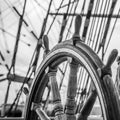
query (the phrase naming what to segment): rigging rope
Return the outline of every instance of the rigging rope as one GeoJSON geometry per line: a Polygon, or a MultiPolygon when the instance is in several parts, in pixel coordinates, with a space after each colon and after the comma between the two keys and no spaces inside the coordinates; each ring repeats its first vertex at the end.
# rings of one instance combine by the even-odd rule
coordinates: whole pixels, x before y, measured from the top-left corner
{"type": "MultiPolygon", "coordinates": [[[[18,46],[20,38],[20,34],[22,26],[24,14],[25,13],[26,1],[26,0],[25,1],[22,14],[20,17],[19,22],[18,33],[17,31],[16,41],[14,49],[14,52],[11,65],[9,72],[11,71],[12,67],[13,67],[13,72],[16,72],[14,70],[15,70],[14,65],[15,67],[16,56],[18,48],[18,46]]],[[[13,74],[14,74],[15,73],[13,73],[13,74]]]]}
{"type": "MultiPolygon", "coordinates": [[[[70,4],[72,4],[76,2],[77,1],[79,0],[74,0],[70,2],[70,4]]],[[[68,4],[66,4],[60,7],[61,8],[63,8],[69,5],[69,2],[68,4]]],[[[58,10],[58,9],[57,8],[57,10],[58,10]]]]}
{"type": "Polygon", "coordinates": [[[86,0],[84,0],[81,12],[82,15],[84,13],[86,0]]]}
{"type": "MultiPolygon", "coordinates": [[[[7,53],[10,53],[7,42],[7,40],[6,36],[3,31],[2,32],[4,39],[6,50],[7,53]]],[[[1,6],[0,9],[0,16],[1,26],[4,30],[4,25],[2,17],[1,6]]]]}
{"type": "MultiPolygon", "coordinates": [[[[9,110],[8,111],[8,115],[10,112],[13,108],[13,107],[17,101],[17,103],[15,109],[17,108],[20,97],[21,96],[24,85],[24,84],[28,82],[32,75],[35,71],[32,70],[30,74],[31,67],[29,66],[26,76],[21,87],[16,96],[16,97],[13,102],[9,110]],[[29,76],[27,79],[28,74],[29,76]]],[[[40,47],[42,43],[41,44],[42,37],[44,33],[46,24],[48,17],[48,16],[52,2],[52,0],[50,2],[46,16],[46,18],[44,20],[40,35],[39,40],[37,46],[35,50],[37,53],[36,55],[38,55],[39,52],[41,47],[40,47]]],[[[38,59],[38,56],[36,56],[35,55],[35,60],[33,65],[37,65],[37,60],[36,59],[38,59]]]]}
{"type": "MultiPolygon", "coordinates": [[[[83,29],[84,33],[83,31],[84,34],[82,34],[82,38],[83,36],[85,37],[81,39],[83,39],[84,43],[85,42],[87,31],[89,25],[91,13],[93,8],[94,1],[91,0],[88,6],[88,10],[85,22],[84,27],[84,31],[83,29]],[[86,25],[86,23],[87,23],[87,24],[86,25]]],[[[79,77],[81,81],[77,84],[79,84],[79,86],[78,90],[80,91],[81,85],[83,88],[82,84],[83,86],[82,80],[84,76],[85,73],[86,75],[86,71],[83,69],[81,69],[80,72],[79,77]]],[[[84,1],[81,13],[84,13],[85,4],[86,0],[84,0],[84,1]]],[[[82,96],[83,99],[83,97],[82,95],[79,99],[81,99],[82,96]]],[[[78,111],[78,106],[77,109],[78,111]]],[[[82,90],[82,89],[81,88],[81,90],[82,90]]],[[[79,94],[78,93],[78,95],[79,95],[79,94]]]]}
{"type": "MultiPolygon", "coordinates": [[[[89,76],[85,70],[81,70],[83,71],[80,71],[79,78],[80,78],[80,82],[78,83],[79,85],[78,91],[82,90],[81,91],[81,93],[78,93],[77,98],[82,99],[82,102],[84,100],[85,96],[87,93],[87,89],[86,89],[88,85],[89,77],[89,76]],[[84,78],[84,81],[81,86],[81,83],[84,78]],[[82,75],[85,74],[85,76],[82,75]],[[81,75],[81,79],[80,77],[81,75]],[[85,95],[82,95],[83,94],[85,95]]],[[[90,28],[88,37],[88,41],[86,38],[86,42],[90,47],[91,40],[90,40],[92,37],[93,32],[95,25],[96,17],[92,18],[92,23],[91,21],[90,28]]],[[[96,1],[95,9],[94,9],[93,13],[95,13],[95,15],[98,11],[100,1],[98,1],[100,0],[96,1]]],[[[78,106],[77,109],[78,110],[80,109],[78,108],[83,106],[78,106]]],[[[79,102],[81,101],[80,99],[79,102]]]]}
{"type": "MultiPolygon", "coordinates": [[[[102,35],[101,31],[102,33],[102,27],[104,18],[102,16],[100,23],[100,25],[97,37],[96,45],[95,46],[95,50],[97,47],[98,41],[101,41],[99,40],[100,38],[100,32],[102,35]]],[[[107,1],[109,0],[106,0],[104,5],[103,14],[107,13],[106,12],[106,11],[108,8],[107,3],[111,0],[107,1]],[[106,7],[107,5],[107,8],[106,7]]],[[[101,8],[102,10],[102,5],[101,8]]],[[[103,4],[103,3],[102,2],[102,4],[103,4]]],[[[98,49],[99,49],[99,48],[98,47],[98,49]]],[[[98,54],[98,51],[97,52],[98,54]]]]}
{"type": "Polygon", "coordinates": [[[53,19],[52,23],[50,25],[46,34],[47,35],[48,35],[54,22],[56,18],[58,13],[59,13],[60,8],[64,1],[65,0],[62,0],[58,9],[57,10],[56,14],[53,19]]]}
{"type": "MultiPolygon", "coordinates": [[[[34,38],[38,40],[37,36],[35,34],[30,28],[26,21],[23,19],[23,22],[25,26],[25,28],[34,38]]],[[[9,2],[5,0],[6,4],[11,8],[12,12],[16,15],[16,12],[18,16],[16,16],[16,17],[20,16],[19,17],[21,16],[19,12],[17,11],[16,6],[15,8],[9,0],[10,3],[7,3],[9,2]]],[[[15,22],[10,26],[9,27],[13,26],[14,23],[15,25],[15,22]]],[[[17,21],[16,20],[16,22],[17,22],[17,21]]]]}
{"type": "MultiPolygon", "coordinates": [[[[101,27],[101,33],[99,38],[100,38],[99,42],[100,40],[99,45],[100,47],[100,43],[102,40],[105,32],[106,26],[108,19],[109,18],[104,18],[103,21],[103,23],[101,27]]],[[[108,16],[110,11],[109,8],[110,6],[111,8],[110,4],[110,0],[108,2],[108,4],[106,8],[105,14],[108,14],[108,16]]],[[[102,57],[103,55],[103,48],[102,50],[102,57]]],[[[102,59],[103,61],[103,56],[102,59]]],[[[98,47],[98,49],[99,49],[99,48],[98,47]]]]}
{"type": "MultiPolygon", "coordinates": [[[[92,20],[89,32],[88,39],[89,40],[86,40],[87,43],[90,47],[90,42],[92,41],[92,37],[93,33],[95,27],[96,17],[93,17],[92,20]]],[[[97,14],[99,7],[100,0],[98,0],[97,2],[96,0],[96,4],[95,8],[93,12],[93,14],[97,14]]]]}
{"type": "MultiPolygon", "coordinates": [[[[36,30],[31,21],[27,13],[26,12],[24,16],[28,19],[29,23],[34,31],[35,33],[36,34],[37,34],[36,30]]],[[[20,0],[19,3],[22,8],[22,4],[20,0]]],[[[32,3],[32,5],[33,5],[33,4],[32,3]]]]}
{"type": "Polygon", "coordinates": [[[108,47],[110,43],[111,38],[113,34],[113,32],[115,28],[116,22],[117,24],[118,17],[120,13],[120,8],[119,8],[116,19],[115,20],[112,30],[110,34],[110,36],[108,40],[108,42],[106,46],[106,48],[104,52],[104,54],[106,54],[108,47]]]}
{"type": "Polygon", "coordinates": [[[69,0],[69,1],[67,9],[66,14],[64,14],[62,22],[61,30],[59,36],[59,40],[58,42],[59,44],[62,40],[64,31],[68,20],[67,19],[68,14],[70,6],[71,0],[69,0]]]}
{"type": "MultiPolygon", "coordinates": [[[[15,66],[16,56],[18,48],[19,40],[20,40],[19,37],[20,39],[20,34],[22,26],[23,19],[25,11],[26,5],[27,0],[25,0],[23,8],[22,15],[20,16],[19,25],[18,31],[17,34],[16,41],[14,49],[14,52],[11,65],[9,70],[8,73],[9,76],[9,72],[10,74],[12,67],[13,69],[13,74],[15,74],[15,66]]],[[[8,96],[11,83],[11,80],[9,80],[8,83],[7,90],[5,98],[4,105],[7,103],[8,96]]],[[[9,110],[8,115],[10,112],[9,110]]],[[[11,104],[11,106],[12,106],[12,105],[11,104]]],[[[5,107],[4,108],[5,110],[5,107]]],[[[3,114],[3,116],[4,116],[4,115],[3,114]]]]}
{"type": "Polygon", "coordinates": [[[83,41],[85,42],[86,36],[88,29],[90,21],[91,13],[93,8],[94,2],[94,0],[90,0],[88,8],[88,11],[86,17],[83,31],[82,36],[83,41]]]}
{"type": "Polygon", "coordinates": [[[100,52],[101,47],[103,49],[102,52],[103,50],[102,59],[104,56],[104,47],[106,39],[110,25],[111,19],[115,6],[117,2],[117,0],[113,0],[112,3],[109,14],[107,22],[105,28],[105,30],[102,41],[100,43],[98,52],[99,50],[100,52]]]}
{"type": "MultiPolygon", "coordinates": [[[[98,40],[99,40],[99,43],[98,44],[100,44],[101,41],[102,41],[102,38],[105,31],[105,28],[107,21],[108,18],[102,18],[102,20],[101,20],[102,22],[101,22],[101,25],[100,25],[101,27],[99,29],[100,31],[98,40]]],[[[110,0],[109,1],[108,0],[104,8],[105,8],[105,11],[103,12],[103,14],[109,14],[109,6],[110,6],[110,0]]],[[[98,48],[99,49],[99,47],[98,48]]],[[[97,43],[96,44],[97,44],[97,43]]],[[[98,45],[99,46],[99,45],[98,45]]],[[[103,53],[102,53],[103,54],[103,53]]]]}
{"type": "MultiPolygon", "coordinates": [[[[99,23],[100,23],[100,18],[98,18],[98,19],[95,31],[93,38],[93,44],[95,42],[94,52],[95,51],[96,52],[98,41],[99,39],[97,37],[96,42],[95,41],[95,36],[97,36],[99,35],[99,32],[97,32],[99,23]]],[[[101,13],[103,5],[103,3],[102,1],[99,13],[101,13]]],[[[99,27],[101,27],[100,25],[99,27]]]]}
{"type": "MultiPolygon", "coordinates": [[[[66,38],[64,39],[67,39],[69,32],[71,28],[74,16],[73,15],[69,26],[68,31],[66,35],[66,38]]],[[[76,4],[76,6],[75,6],[73,14],[75,14],[79,1],[77,1],[76,4]]],[[[71,12],[73,8],[74,3],[73,2],[70,12],[71,12]]]]}
{"type": "MultiPolygon", "coordinates": [[[[14,38],[16,38],[16,36],[11,33],[0,27],[0,30],[5,33],[14,38]]],[[[30,44],[20,39],[20,43],[21,42],[27,45],[28,46],[32,46],[30,44]]],[[[21,33],[21,35],[22,35],[22,34],[21,33]]]]}

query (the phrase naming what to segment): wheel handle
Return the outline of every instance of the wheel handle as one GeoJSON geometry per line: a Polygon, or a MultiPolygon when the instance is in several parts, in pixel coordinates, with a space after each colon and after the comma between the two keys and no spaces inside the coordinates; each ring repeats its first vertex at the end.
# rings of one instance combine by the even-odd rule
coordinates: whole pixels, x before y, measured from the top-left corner
{"type": "Polygon", "coordinates": [[[109,75],[112,76],[112,74],[111,67],[116,58],[118,54],[118,50],[117,49],[113,49],[109,56],[106,64],[101,70],[101,75],[102,79],[105,75],[109,75]]]}
{"type": "Polygon", "coordinates": [[[79,15],[77,15],[75,21],[75,31],[73,35],[73,38],[79,37],[78,38],[80,37],[79,34],[82,21],[82,17],[79,15]]]}

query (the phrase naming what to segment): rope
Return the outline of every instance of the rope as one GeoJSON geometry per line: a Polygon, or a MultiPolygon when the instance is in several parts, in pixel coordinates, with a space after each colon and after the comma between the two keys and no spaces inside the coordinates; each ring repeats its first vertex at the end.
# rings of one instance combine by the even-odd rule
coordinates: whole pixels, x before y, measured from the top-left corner
{"type": "Polygon", "coordinates": [[[61,5],[62,5],[64,0],[62,0],[58,9],[57,10],[56,14],[53,19],[52,23],[50,25],[50,27],[49,27],[46,35],[48,35],[54,22],[60,9],[61,5]]]}
{"type": "Polygon", "coordinates": [[[116,22],[117,24],[118,17],[120,13],[120,7],[119,10],[117,14],[117,16],[114,23],[112,30],[110,34],[110,36],[108,42],[106,46],[106,48],[104,52],[104,55],[107,51],[108,47],[110,43],[111,38],[113,34],[113,32],[115,28],[116,22]]]}
{"type": "Polygon", "coordinates": [[[82,36],[83,41],[85,42],[86,36],[88,29],[89,26],[91,13],[93,8],[94,2],[94,0],[90,0],[88,8],[88,11],[86,17],[83,31],[82,36]]]}
{"type": "MultiPolygon", "coordinates": [[[[86,41],[89,46],[90,46],[90,44],[92,37],[95,25],[96,19],[96,17],[93,17],[91,25],[89,32],[88,39],[88,41],[86,41]]],[[[97,14],[99,6],[100,0],[98,0],[96,3],[95,9],[93,13],[96,14],[97,14]]]]}
{"type": "MultiPolygon", "coordinates": [[[[66,33],[66,38],[64,39],[67,39],[69,32],[71,28],[74,16],[73,16],[70,23],[67,34],[66,33]]],[[[76,4],[76,6],[75,6],[73,14],[75,14],[76,8],[77,10],[78,2],[80,1],[77,1],[76,4]]],[[[73,2],[70,12],[71,12],[73,8],[74,3],[73,2]]]]}
{"type": "Polygon", "coordinates": [[[59,35],[59,39],[58,43],[60,43],[62,40],[64,31],[68,20],[67,19],[68,13],[70,6],[70,4],[71,0],[69,0],[68,6],[67,9],[66,14],[64,14],[62,22],[61,30],[59,35]]]}

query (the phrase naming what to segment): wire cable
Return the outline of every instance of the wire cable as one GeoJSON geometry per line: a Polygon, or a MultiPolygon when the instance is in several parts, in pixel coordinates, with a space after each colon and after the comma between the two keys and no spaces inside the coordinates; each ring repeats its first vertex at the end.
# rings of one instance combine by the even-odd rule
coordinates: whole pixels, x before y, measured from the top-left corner
{"type": "Polygon", "coordinates": [[[110,36],[108,42],[106,46],[106,48],[104,52],[104,54],[106,54],[108,47],[110,43],[110,41],[112,37],[114,31],[118,18],[118,17],[120,13],[120,8],[119,8],[116,19],[115,20],[112,30],[110,34],[110,36]]]}
{"type": "MultiPolygon", "coordinates": [[[[69,32],[71,28],[73,22],[74,16],[72,16],[71,21],[69,26],[68,31],[66,35],[66,38],[64,39],[67,39],[69,32]]],[[[75,14],[79,1],[77,1],[73,11],[73,14],[75,14]]],[[[70,11],[72,11],[73,7],[73,5],[76,3],[73,3],[70,11]]]]}
{"type": "Polygon", "coordinates": [[[60,9],[61,5],[63,4],[64,0],[62,0],[58,9],[55,16],[54,17],[52,23],[51,23],[47,32],[46,35],[48,35],[54,22],[60,9]]]}

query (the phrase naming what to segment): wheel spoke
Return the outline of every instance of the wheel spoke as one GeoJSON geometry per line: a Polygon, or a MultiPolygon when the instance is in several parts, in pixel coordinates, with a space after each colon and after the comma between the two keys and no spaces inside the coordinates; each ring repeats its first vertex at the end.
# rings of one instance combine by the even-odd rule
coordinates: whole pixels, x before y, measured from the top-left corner
{"type": "Polygon", "coordinates": [[[97,94],[96,90],[92,90],[89,95],[85,103],[82,108],[78,117],[77,120],[83,120],[81,119],[86,120],[87,120],[88,116],[89,116],[94,104],[96,100],[97,94]]]}
{"type": "Polygon", "coordinates": [[[34,110],[37,114],[41,120],[50,120],[50,119],[47,115],[42,109],[41,105],[40,105],[36,103],[32,103],[31,111],[32,110],[34,110]]]}
{"type": "Polygon", "coordinates": [[[77,79],[78,65],[73,59],[72,62],[70,64],[70,71],[68,84],[67,95],[67,99],[65,111],[67,118],[67,120],[76,120],[75,112],[76,110],[76,103],[75,99],[77,90],[77,79]]]}
{"type": "Polygon", "coordinates": [[[61,101],[61,97],[59,91],[57,82],[56,78],[56,74],[57,70],[55,69],[51,69],[50,67],[50,70],[48,74],[50,82],[52,95],[53,104],[54,106],[55,118],[61,120],[65,120],[65,114],[63,112],[63,107],[61,101]]]}

